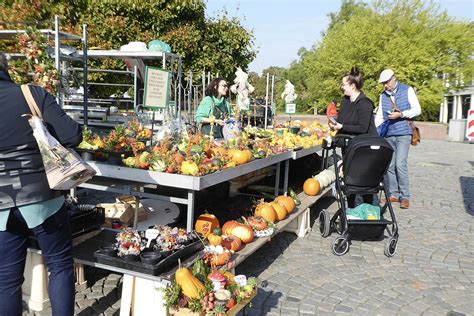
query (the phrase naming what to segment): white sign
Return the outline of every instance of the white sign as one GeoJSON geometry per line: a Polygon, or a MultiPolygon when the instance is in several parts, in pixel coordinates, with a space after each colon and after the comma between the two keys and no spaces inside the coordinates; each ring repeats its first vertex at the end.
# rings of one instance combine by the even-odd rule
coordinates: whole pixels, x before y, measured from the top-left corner
{"type": "Polygon", "coordinates": [[[159,68],[151,67],[146,67],[145,74],[144,107],[155,109],[160,108],[164,108],[168,105],[169,95],[169,84],[170,76],[168,71],[159,68]]]}
{"type": "Polygon", "coordinates": [[[474,109],[469,109],[468,112],[466,128],[466,138],[470,141],[474,140],[474,109]]]}
{"type": "Polygon", "coordinates": [[[292,103],[287,103],[289,104],[286,104],[285,112],[288,114],[292,114],[296,113],[296,104],[292,103]]]}

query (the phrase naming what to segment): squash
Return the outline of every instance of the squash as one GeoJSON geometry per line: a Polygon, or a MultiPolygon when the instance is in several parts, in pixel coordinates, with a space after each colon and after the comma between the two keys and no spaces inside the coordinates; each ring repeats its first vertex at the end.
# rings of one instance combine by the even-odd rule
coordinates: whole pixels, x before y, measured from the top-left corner
{"type": "Polygon", "coordinates": [[[243,224],[239,224],[239,225],[233,228],[231,232],[232,235],[238,237],[242,242],[243,243],[249,243],[253,241],[254,236],[254,232],[252,228],[248,225],[243,224]]]}
{"type": "MultiPolygon", "coordinates": [[[[176,282],[181,288],[184,295],[192,299],[197,299],[200,297],[200,293],[202,293],[206,291],[205,287],[202,282],[193,275],[189,269],[184,267],[182,269],[181,267],[175,272],[175,278],[176,282]]],[[[180,260],[178,265],[180,266],[180,260]]]]}
{"type": "Polygon", "coordinates": [[[315,196],[319,194],[320,192],[320,185],[319,181],[318,181],[311,177],[312,178],[308,178],[304,183],[303,189],[306,194],[310,196],[315,196]]]}
{"type": "Polygon", "coordinates": [[[224,235],[222,238],[222,243],[221,245],[225,248],[229,250],[237,251],[240,250],[242,243],[242,242],[238,237],[234,236],[231,235],[227,236],[224,235]]]}
{"type": "Polygon", "coordinates": [[[222,273],[226,279],[227,280],[227,284],[232,285],[234,284],[234,279],[235,275],[231,272],[226,270],[222,273]]]}
{"type": "Polygon", "coordinates": [[[254,216],[247,218],[247,220],[248,223],[254,230],[259,231],[266,229],[268,226],[267,222],[260,216],[254,216]]]}
{"type": "Polygon", "coordinates": [[[213,156],[224,156],[226,154],[226,150],[225,147],[221,146],[216,146],[218,147],[213,147],[210,149],[212,157],[213,156]]]}
{"type": "Polygon", "coordinates": [[[286,208],[284,205],[274,201],[275,202],[270,202],[270,203],[274,209],[277,216],[277,220],[280,221],[286,218],[286,217],[288,213],[286,208]]]}
{"type": "Polygon", "coordinates": [[[259,204],[258,204],[255,210],[255,216],[260,216],[264,218],[267,222],[273,222],[277,219],[277,215],[273,207],[270,203],[263,202],[259,204]]]}
{"type": "Polygon", "coordinates": [[[219,222],[215,215],[211,214],[203,214],[198,217],[198,218],[195,224],[195,230],[202,235],[207,237],[215,228],[219,228],[220,226],[219,222]]]}
{"type": "Polygon", "coordinates": [[[181,164],[181,173],[185,175],[189,175],[194,176],[198,175],[199,169],[196,163],[192,161],[183,161],[181,164]]]}
{"type": "Polygon", "coordinates": [[[208,240],[210,245],[215,245],[213,246],[221,245],[222,243],[221,229],[219,228],[215,228],[212,233],[210,233],[207,237],[208,240]]]}
{"type": "Polygon", "coordinates": [[[244,150],[234,150],[229,153],[230,155],[231,160],[234,162],[238,165],[247,163],[249,160],[249,154],[244,150]]]}
{"type": "Polygon", "coordinates": [[[240,223],[236,221],[232,220],[225,223],[222,227],[222,233],[225,235],[232,235],[232,231],[234,227],[236,227],[241,224],[240,223]]]}
{"type": "Polygon", "coordinates": [[[219,254],[212,254],[210,260],[211,266],[220,266],[224,265],[228,263],[231,257],[231,255],[229,252],[225,251],[223,253],[219,254]]]}
{"type": "Polygon", "coordinates": [[[282,195],[277,197],[276,197],[274,201],[284,205],[288,213],[290,213],[294,210],[295,206],[295,204],[294,199],[289,196],[282,195]]]}

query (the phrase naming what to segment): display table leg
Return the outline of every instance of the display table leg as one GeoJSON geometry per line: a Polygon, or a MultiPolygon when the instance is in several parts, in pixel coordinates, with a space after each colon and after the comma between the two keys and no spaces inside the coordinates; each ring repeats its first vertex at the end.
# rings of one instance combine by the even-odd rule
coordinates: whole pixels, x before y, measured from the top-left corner
{"type": "Polygon", "coordinates": [[[139,315],[167,315],[167,309],[164,305],[164,299],[163,297],[164,293],[161,289],[165,288],[169,284],[166,282],[163,283],[128,275],[124,275],[123,281],[120,316],[139,315]]]}
{"type": "Polygon", "coordinates": [[[42,255],[28,251],[27,253],[24,274],[25,281],[22,286],[23,301],[25,300],[30,310],[37,311],[41,311],[50,306],[48,291],[48,273],[42,255]]]}
{"type": "Polygon", "coordinates": [[[279,163],[278,161],[276,168],[275,182],[274,195],[277,196],[279,195],[280,176],[281,165],[280,161],[279,163]]]}
{"type": "Polygon", "coordinates": [[[289,224],[283,229],[283,231],[296,233],[295,234],[299,237],[305,237],[307,233],[311,232],[310,219],[310,210],[308,207],[305,211],[300,214],[289,224]]]}
{"type": "Polygon", "coordinates": [[[74,267],[75,277],[76,280],[75,285],[76,291],[82,291],[86,289],[87,287],[87,280],[85,280],[84,267],[84,265],[79,263],[74,263],[74,267]]]}
{"type": "Polygon", "coordinates": [[[191,232],[193,230],[194,214],[195,190],[188,190],[188,194],[187,211],[187,224],[186,228],[188,232],[191,232]]]}
{"type": "Polygon", "coordinates": [[[286,160],[285,163],[284,177],[283,194],[286,195],[287,195],[288,191],[288,183],[289,171],[289,167],[290,161],[288,160],[286,160]]]}

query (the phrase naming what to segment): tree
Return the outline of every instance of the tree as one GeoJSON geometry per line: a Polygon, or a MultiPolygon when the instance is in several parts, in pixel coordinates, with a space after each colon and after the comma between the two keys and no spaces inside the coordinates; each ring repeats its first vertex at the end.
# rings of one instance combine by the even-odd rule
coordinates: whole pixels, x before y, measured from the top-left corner
{"type": "Polygon", "coordinates": [[[464,21],[457,21],[440,11],[435,5],[416,0],[400,0],[396,1],[374,2],[369,9],[361,8],[333,16],[331,25],[321,42],[311,51],[306,53],[301,62],[309,94],[308,101],[321,107],[327,104],[333,99],[341,99],[340,83],[341,77],[355,65],[359,67],[365,75],[364,92],[377,103],[382,87],[377,81],[379,73],[385,68],[392,67],[401,81],[412,86],[416,89],[422,108],[422,120],[437,120],[439,106],[445,93],[451,88],[462,88],[463,84],[468,84],[473,75],[473,64],[472,53],[474,49],[474,25],[464,21]],[[443,81],[443,77],[448,79],[449,89],[443,81]]]}
{"type": "MultiPolygon", "coordinates": [[[[89,47],[97,49],[117,49],[131,41],[142,41],[146,43],[153,39],[160,39],[170,44],[172,51],[183,57],[183,72],[191,71],[197,74],[194,80],[199,80],[202,70],[209,70],[225,77],[231,77],[237,66],[246,69],[256,54],[253,48],[253,34],[242,26],[238,18],[230,18],[224,13],[216,17],[206,19],[205,14],[205,2],[201,0],[156,0],[150,1],[128,0],[103,1],[99,0],[20,0],[14,1],[8,0],[0,10],[0,21],[53,21],[54,14],[60,15],[63,30],[79,34],[83,23],[88,24],[88,31],[89,47]]],[[[91,66],[96,67],[123,68],[124,64],[120,61],[109,60],[105,62],[91,62],[91,66]]],[[[96,79],[120,81],[120,78],[112,75],[96,74],[96,79]]]]}

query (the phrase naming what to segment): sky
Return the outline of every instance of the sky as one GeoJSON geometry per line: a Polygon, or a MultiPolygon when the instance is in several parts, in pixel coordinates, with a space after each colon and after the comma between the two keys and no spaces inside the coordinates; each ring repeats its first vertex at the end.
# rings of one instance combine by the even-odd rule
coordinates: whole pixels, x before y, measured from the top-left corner
{"type": "MultiPolygon", "coordinates": [[[[298,49],[302,47],[309,49],[321,39],[321,32],[326,30],[329,23],[328,13],[336,12],[340,9],[341,1],[335,0],[207,0],[206,15],[213,16],[224,9],[232,16],[238,17],[244,27],[254,32],[255,40],[255,46],[258,51],[257,57],[249,66],[250,70],[261,74],[262,70],[271,66],[288,67],[292,61],[297,59],[298,49]]],[[[433,2],[439,4],[442,10],[447,10],[449,16],[474,21],[474,0],[434,0],[433,2]]]]}

